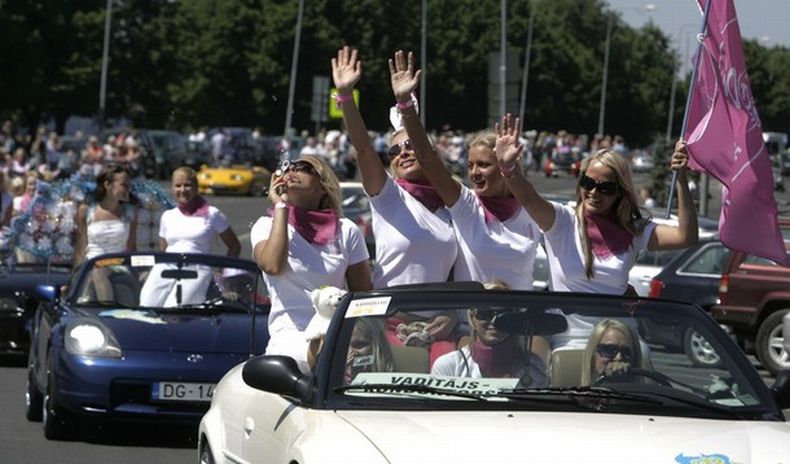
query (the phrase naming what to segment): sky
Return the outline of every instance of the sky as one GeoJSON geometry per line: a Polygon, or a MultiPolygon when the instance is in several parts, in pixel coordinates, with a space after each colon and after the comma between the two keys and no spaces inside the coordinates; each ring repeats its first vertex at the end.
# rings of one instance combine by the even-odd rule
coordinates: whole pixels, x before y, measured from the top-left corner
{"type": "MultiPolygon", "coordinates": [[[[692,36],[697,33],[701,24],[701,17],[696,0],[607,0],[613,10],[620,12],[623,20],[635,27],[642,27],[650,18],[679,45],[677,49],[683,53],[685,46],[685,35],[692,36]],[[677,37],[681,37],[678,43],[677,37]]],[[[790,47],[790,0],[734,0],[742,36],[748,39],[758,39],[767,47],[778,46],[790,47]]]]}

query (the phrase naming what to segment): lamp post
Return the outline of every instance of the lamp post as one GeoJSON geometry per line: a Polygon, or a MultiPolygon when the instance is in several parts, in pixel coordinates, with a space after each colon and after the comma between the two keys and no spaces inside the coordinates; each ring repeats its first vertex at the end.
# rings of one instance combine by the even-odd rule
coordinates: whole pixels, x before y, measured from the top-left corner
{"type": "Polygon", "coordinates": [[[419,103],[421,124],[425,127],[426,115],[426,66],[427,60],[426,56],[427,50],[427,0],[422,0],[421,23],[421,64],[420,69],[422,69],[420,87],[420,96],[419,103]]]}
{"type": "Polygon", "coordinates": [[[287,137],[291,135],[291,128],[293,108],[297,71],[300,43],[303,13],[304,11],[304,0],[299,0],[295,35],[290,76],[289,89],[284,134],[287,137]]]}
{"type": "Polygon", "coordinates": [[[521,93],[519,112],[520,119],[523,125],[525,118],[525,110],[527,90],[531,57],[532,42],[534,23],[536,12],[537,0],[531,0],[531,8],[528,26],[527,41],[525,52],[525,60],[522,78],[521,93]]]}
{"type": "Polygon", "coordinates": [[[688,28],[697,27],[696,24],[688,23],[680,26],[676,34],[676,40],[679,45],[681,34],[685,36],[684,45],[684,51],[679,68],[680,69],[673,69],[672,78],[672,83],[670,93],[669,109],[667,121],[666,136],[665,136],[667,143],[671,143],[672,139],[672,129],[674,117],[676,92],[677,88],[678,78],[676,71],[683,75],[688,61],[688,36],[686,35],[688,28]]]}
{"type": "Polygon", "coordinates": [[[107,78],[109,54],[109,47],[112,11],[112,4],[113,0],[107,0],[106,8],[104,36],[101,72],[100,82],[99,105],[99,111],[100,127],[104,126],[107,78]]]}
{"type": "Polygon", "coordinates": [[[604,135],[604,130],[605,108],[607,87],[608,71],[608,67],[611,44],[611,40],[613,20],[613,15],[609,13],[607,27],[603,68],[602,77],[601,94],[599,108],[598,135],[604,135]]]}
{"type": "Polygon", "coordinates": [[[501,29],[500,46],[501,50],[500,71],[500,117],[506,115],[506,73],[507,69],[506,44],[506,21],[507,17],[506,12],[507,0],[501,0],[501,29]]]}

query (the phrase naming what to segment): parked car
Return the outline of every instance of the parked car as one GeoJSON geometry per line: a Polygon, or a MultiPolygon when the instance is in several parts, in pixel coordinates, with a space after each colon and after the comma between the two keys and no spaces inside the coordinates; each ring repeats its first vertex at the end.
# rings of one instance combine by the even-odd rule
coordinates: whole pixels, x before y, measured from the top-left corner
{"type": "MultiPolygon", "coordinates": [[[[626,463],[638,456],[645,462],[702,462],[714,456],[720,462],[779,462],[790,455],[790,432],[780,408],[790,406],[790,372],[785,372],[772,392],[742,352],[709,316],[692,304],[587,294],[483,290],[480,284],[456,283],[431,286],[410,286],[350,294],[341,301],[330,324],[314,369],[303,374],[293,359],[282,356],[259,356],[233,368],[217,385],[211,407],[200,422],[198,452],[202,463],[243,462],[311,463],[516,462],[578,462],[581,451],[589,462],[626,463]],[[594,324],[612,317],[630,327],[639,327],[641,319],[670,320],[704,334],[723,361],[714,369],[692,365],[680,354],[614,344],[614,358],[630,359],[630,369],[582,380],[583,369],[593,370],[591,363],[582,361],[594,324]],[[425,347],[395,344],[383,333],[393,320],[408,321],[423,311],[443,311],[484,331],[490,339],[504,339],[509,349],[493,350],[488,362],[473,354],[485,346],[480,339],[431,363],[425,347]],[[543,365],[543,354],[524,355],[534,336],[567,343],[545,355],[551,360],[543,365]],[[520,375],[486,368],[513,365],[513,357],[532,367],[520,375]],[[458,361],[459,370],[441,376],[435,367],[458,361]],[[557,446],[557,437],[573,435],[574,446],[557,446]],[[463,361],[480,369],[464,368],[463,361]]],[[[643,346],[640,338],[630,346],[643,346]]]]}
{"type": "Polygon", "coordinates": [[[185,137],[180,133],[175,131],[165,130],[148,130],[145,137],[142,138],[142,142],[148,151],[152,152],[156,161],[157,171],[157,178],[162,179],[169,179],[173,170],[185,164],[185,162],[189,157],[185,137]]]}
{"type": "Polygon", "coordinates": [[[124,253],[99,256],[86,262],[75,274],[66,293],[61,295],[60,286],[40,285],[38,291],[41,300],[32,325],[32,344],[29,357],[26,415],[29,420],[42,421],[46,439],[60,439],[77,436],[81,423],[96,420],[197,421],[207,409],[217,382],[232,366],[263,352],[268,342],[266,292],[258,266],[253,261],[214,255],[155,253],[124,253]],[[182,290],[182,282],[205,278],[198,291],[182,290]],[[164,291],[154,291],[164,284],[164,291]]]}
{"type": "MultiPolygon", "coordinates": [[[[717,240],[705,240],[685,249],[667,264],[651,281],[649,297],[654,298],[661,298],[692,303],[708,311],[719,302],[718,286],[722,271],[730,255],[730,250],[717,240]]],[[[677,352],[684,352],[692,362],[701,366],[717,366],[720,362],[720,358],[707,341],[699,333],[691,331],[681,334],[676,332],[681,328],[673,324],[649,325],[643,329],[645,337],[650,343],[657,343],[677,352]],[[680,345],[671,345],[680,340],[680,345]]]]}
{"type": "Polygon", "coordinates": [[[569,149],[568,151],[560,153],[558,152],[546,159],[543,165],[543,170],[546,177],[556,177],[560,172],[564,172],[578,178],[581,168],[581,156],[577,153],[569,149]]]}
{"type": "Polygon", "coordinates": [[[240,127],[219,127],[207,130],[206,140],[211,140],[214,135],[220,131],[225,134],[226,138],[225,142],[222,148],[222,159],[234,165],[261,166],[263,165],[259,162],[262,157],[262,151],[260,145],[256,144],[252,130],[248,128],[240,127]]]}
{"type": "Polygon", "coordinates": [[[256,195],[263,194],[264,188],[268,187],[270,181],[271,173],[264,168],[256,166],[241,165],[219,166],[212,167],[203,165],[197,174],[198,189],[200,194],[217,194],[256,195]]]}
{"type": "MultiPolygon", "coordinates": [[[[772,261],[742,252],[733,252],[723,271],[719,284],[720,304],[714,307],[712,313],[718,321],[730,327],[745,350],[753,351],[764,367],[774,375],[783,367],[790,367],[790,359],[783,345],[782,330],[783,318],[790,310],[790,269],[772,261]]],[[[779,223],[785,236],[790,230],[790,218],[780,218],[779,223]]]]}
{"type": "Polygon", "coordinates": [[[6,255],[0,258],[0,354],[18,357],[27,356],[30,345],[30,339],[29,328],[39,301],[35,288],[42,283],[58,286],[65,284],[69,279],[70,266],[59,264],[34,263],[28,264],[15,264],[8,261],[6,255]]]}

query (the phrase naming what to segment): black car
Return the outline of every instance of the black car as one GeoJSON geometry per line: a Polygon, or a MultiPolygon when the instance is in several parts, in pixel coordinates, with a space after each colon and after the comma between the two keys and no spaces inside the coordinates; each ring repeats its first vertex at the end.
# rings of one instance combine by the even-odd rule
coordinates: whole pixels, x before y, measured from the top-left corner
{"type": "MultiPolygon", "coordinates": [[[[675,300],[696,304],[707,311],[719,301],[719,282],[723,268],[731,252],[718,240],[699,241],[698,243],[684,250],[665,266],[661,272],[651,281],[649,297],[675,300]]],[[[710,349],[708,342],[693,330],[683,334],[673,333],[681,329],[667,320],[666,324],[646,325],[643,329],[645,338],[651,342],[660,344],[674,351],[685,351],[691,361],[698,365],[707,366],[716,366],[720,361],[718,355],[710,349]]]]}
{"type": "Polygon", "coordinates": [[[11,266],[4,263],[0,268],[0,355],[23,356],[27,355],[30,344],[29,327],[39,301],[35,295],[35,288],[41,284],[51,284],[59,287],[67,282],[69,278],[70,266],[38,264],[18,264],[11,266]]]}

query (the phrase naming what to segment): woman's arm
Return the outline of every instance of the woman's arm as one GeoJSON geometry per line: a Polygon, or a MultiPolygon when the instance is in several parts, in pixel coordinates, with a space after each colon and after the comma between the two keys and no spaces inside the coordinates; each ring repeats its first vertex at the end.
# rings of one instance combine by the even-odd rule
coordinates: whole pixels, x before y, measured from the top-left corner
{"type": "Polygon", "coordinates": [[[349,291],[366,291],[372,289],[370,267],[367,260],[356,264],[351,265],[347,268],[346,277],[349,291]]]}
{"type": "Polygon", "coordinates": [[[136,207],[134,207],[132,217],[130,224],[130,228],[127,243],[127,251],[132,252],[136,251],[136,246],[137,242],[136,239],[136,235],[138,220],[138,215],[139,209],[136,207]]]}
{"type": "Polygon", "coordinates": [[[386,181],[387,175],[383,165],[370,140],[364,122],[353,98],[353,87],[360,80],[362,63],[358,58],[358,51],[345,46],[338,51],[337,56],[331,60],[333,80],[338,91],[337,102],[343,113],[343,118],[348,134],[357,153],[357,160],[364,189],[368,195],[375,196],[380,192],[386,181]]]}
{"type": "Polygon", "coordinates": [[[240,256],[241,246],[237,236],[230,225],[227,229],[220,234],[220,237],[228,249],[227,252],[227,256],[236,257],[240,256]]]}
{"type": "Polygon", "coordinates": [[[166,252],[167,248],[168,245],[166,240],[165,239],[160,237],[159,244],[159,251],[166,252]]]}
{"type": "Polygon", "coordinates": [[[253,252],[254,259],[262,271],[270,275],[278,275],[284,270],[288,253],[288,235],[287,231],[288,219],[288,197],[285,191],[286,186],[284,176],[272,176],[269,198],[274,206],[271,231],[268,238],[255,244],[253,252]]]}
{"type": "Polygon", "coordinates": [[[87,242],[87,205],[82,204],[79,208],[77,213],[76,222],[77,223],[74,249],[72,266],[75,270],[81,263],[84,260],[87,242]]]}
{"type": "Polygon", "coordinates": [[[518,145],[518,135],[520,131],[520,119],[515,117],[515,123],[511,118],[511,114],[503,115],[501,127],[498,123],[495,128],[498,135],[495,151],[501,172],[510,191],[543,231],[548,231],[553,226],[556,214],[553,206],[539,194],[532,184],[525,178],[519,164],[520,157],[523,150],[523,146],[518,145]]]}
{"type": "Polygon", "coordinates": [[[648,246],[649,250],[662,250],[684,248],[696,243],[698,239],[698,228],[696,210],[688,185],[687,172],[688,155],[686,142],[679,140],[676,144],[671,160],[671,166],[672,170],[678,171],[677,181],[678,185],[678,227],[658,224],[653,231],[648,246]]]}
{"type": "Polygon", "coordinates": [[[399,50],[395,54],[394,58],[388,61],[392,87],[403,123],[415,152],[416,156],[422,167],[425,175],[434,187],[446,206],[453,206],[460,196],[461,188],[446,168],[438,155],[434,150],[426,132],[420,121],[415,108],[411,103],[411,94],[416,88],[419,82],[421,71],[415,70],[414,55],[410,51],[407,58],[403,51],[399,50]]]}

